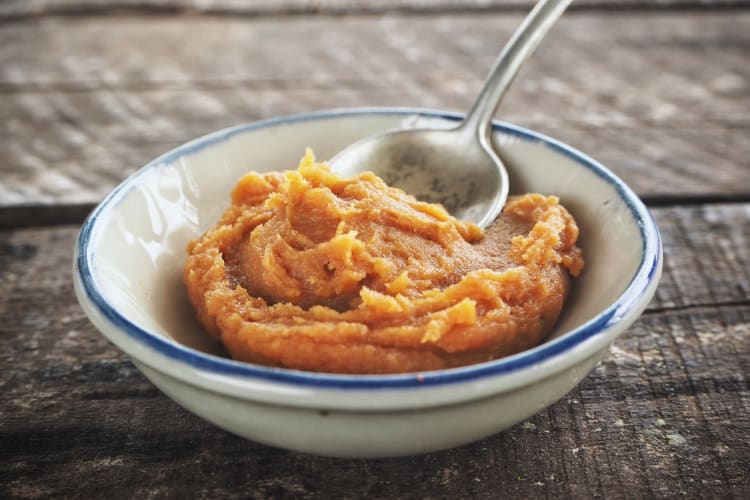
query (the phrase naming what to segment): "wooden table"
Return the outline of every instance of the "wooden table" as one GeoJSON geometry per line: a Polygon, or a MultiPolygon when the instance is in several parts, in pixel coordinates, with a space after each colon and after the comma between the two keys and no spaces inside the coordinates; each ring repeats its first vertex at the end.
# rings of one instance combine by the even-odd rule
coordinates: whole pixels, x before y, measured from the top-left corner
{"type": "Polygon", "coordinates": [[[531,0],[390,0],[378,3],[352,0],[216,1],[162,0],[12,0],[0,3],[0,390],[0,497],[188,497],[319,498],[676,497],[750,498],[750,10],[745,0],[581,0],[562,19],[523,70],[501,109],[500,118],[552,135],[594,156],[630,184],[650,207],[663,235],[666,256],[661,286],[644,316],[615,343],[609,356],[571,393],[527,422],[473,445],[428,455],[384,460],[339,460],[292,453],[236,438],[188,413],[153,387],[85,318],[72,293],[71,262],[74,240],[84,216],[111,188],[152,157],[196,136],[235,124],[273,116],[337,107],[393,105],[466,110],[495,57],[531,0]]]}

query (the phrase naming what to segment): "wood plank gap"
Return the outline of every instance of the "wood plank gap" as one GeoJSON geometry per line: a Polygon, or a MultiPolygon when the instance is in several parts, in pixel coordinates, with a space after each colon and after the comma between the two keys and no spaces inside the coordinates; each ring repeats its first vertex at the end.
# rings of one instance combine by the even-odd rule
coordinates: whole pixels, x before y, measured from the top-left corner
{"type": "MultiPolygon", "coordinates": [[[[498,13],[525,13],[530,9],[531,3],[517,2],[489,5],[480,4],[466,5],[460,3],[437,5],[382,5],[377,3],[359,6],[309,5],[253,8],[252,4],[235,6],[217,5],[210,4],[204,7],[200,7],[172,4],[139,4],[111,2],[107,4],[93,3],[50,5],[41,10],[23,9],[0,11],[0,24],[23,22],[36,22],[41,18],[55,17],[88,18],[119,16],[209,17],[282,18],[308,16],[312,15],[333,17],[354,16],[381,16],[386,14],[408,16],[493,14],[498,13]]],[[[699,12],[725,10],[747,10],[750,6],[750,0],[726,0],[708,3],[698,0],[616,0],[600,3],[594,0],[571,5],[568,10],[576,12],[627,12],[650,11],[699,12]]]]}
{"type": "Polygon", "coordinates": [[[669,306],[651,307],[647,307],[643,314],[645,316],[652,315],[656,316],[661,314],[673,312],[688,311],[698,312],[704,310],[709,310],[724,307],[743,307],[750,306],[750,296],[746,299],[742,300],[724,301],[720,301],[708,303],[692,304],[669,306]]]}
{"type": "Polygon", "coordinates": [[[645,195],[641,197],[642,201],[650,208],[695,205],[728,204],[737,204],[750,203],[750,192],[746,193],[712,193],[683,195],[657,194],[645,195]]]}
{"type": "Polygon", "coordinates": [[[95,203],[74,203],[70,204],[38,204],[20,205],[0,207],[0,230],[14,229],[45,226],[68,225],[76,225],[81,224],[96,205],[95,203]]]}
{"type": "MultiPolygon", "coordinates": [[[[340,78],[330,79],[278,78],[263,78],[261,79],[212,79],[190,80],[135,80],[119,82],[87,81],[56,81],[36,82],[32,81],[18,82],[0,82],[0,94],[40,94],[59,93],[64,94],[87,93],[107,91],[116,92],[188,91],[203,91],[207,92],[233,90],[295,90],[304,89],[335,90],[388,88],[374,79],[344,79],[340,78]]],[[[423,84],[428,85],[434,82],[426,80],[423,84]]]]}

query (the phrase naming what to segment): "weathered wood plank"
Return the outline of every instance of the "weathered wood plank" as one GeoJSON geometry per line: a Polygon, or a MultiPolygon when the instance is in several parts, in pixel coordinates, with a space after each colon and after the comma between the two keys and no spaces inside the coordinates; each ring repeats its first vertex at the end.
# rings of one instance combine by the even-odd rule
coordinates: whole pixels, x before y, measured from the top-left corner
{"type": "Polygon", "coordinates": [[[747,498],[750,493],[750,383],[750,294],[748,290],[749,204],[654,209],[667,249],[667,264],[658,297],[644,316],[616,342],[610,355],[570,394],[526,423],[470,446],[424,456],[376,461],[326,459],[277,450],[234,437],[185,412],[155,389],[115,347],[94,331],[73,299],[69,268],[76,226],[0,231],[0,325],[0,411],[0,496],[26,498],[44,496],[87,497],[105,488],[118,496],[166,495],[211,498],[218,496],[303,497],[496,497],[499,491],[506,496],[572,498],[603,496],[614,498],[721,497],[747,498]]]}
{"type": "Polygon", "coordinates": [[[746,204],[731,205],[684,206],[652,210],[663,240],[664,252],[663,278],[651,305],[652,309],[674,309],[726,304],[747,303],[750,299],[750,211],[750,205],[746,204]]]}
{"type": "MultiPolygon", "coordinates": [[[[35,137],[0,150],[3,175],[0,181],[0,205],[52,203],[94,203],[135,169],[164,152],[190,139],[221,128],[246,121],[337,106],[382,105],[400,105],[403,101],[403,90],[336,91],[302,90],[286,92],[266,90],[243,93],[238,91],[206,92],[186,91],[177,93],[163,92],[135,93],[99,92],[93,95],[39,94],[32,99],[33,104],[20,103],[13,97],[0,103],[0,109],[11,107],[8,116],[24,116],[22,120],[10,119],[16,137],[35,137]],[[167,114],[150,119],[156,108],[167,110],[167,114]]],[[[614,130],[556,123],[544,116],[527,116],[519,109],[503,118],[549,134],[584,151],[609,167],[644,197],[670,196],[676,198],[693,195],[740,196],[748,194],[750,171],[744,163],[750,155],[750,142],[744,140],[745,130],[639,128],[614,130]],[[728,148],[722,155],[707,149],[722,144],[728,148]]],[[[457,101],[455,96],[425,88],[414,101],[420,106],[437,107],[457,101]]]]}
{"type": "MultiPolygon", "coordinates": [[[[8,93],[115,90],[154,90],[289,89],[302,88],[338,90],[349,88],[451,87],[470,102],[494,58],[521,18],[518,14],[451,16],[407,16],[320,18],[237,19],[148,17],[89,19],[49,19],[42,22],[4,25],[0,31],[0,89],[8,93]],[[149,52],[134,51],[144,40],[149,41],[149,52]]],[[[562,18],[523,70],[522,77],[510,92],[565,101],[560,120],[569,121],[571,110],[586,126],[636,126],[633,115],[651,124],[696,125],[695,118],[726,125],[750,125],[737,99],[747,99],[747,72],[745,50],[750,44],[750,14],[716,12],[708,14],[685,13],[573,14],[562,18]],[[589,113],[587,109],[597,103],[591,96],[612,108],[589,113]],[[711,72],[704,71],[707,60],[714,64],[711,72]]],[[[538,113],[551,106],[547,104],[531,110],[538,113]]]]}
{"type": "MultiPolygon", "coordinates": [[[[0,149],[0,206],[48,203],[94,203],[131,171],[163,151],[198,135],[234,124],[271,116],[345,106],[399,105],[466,110],[477,91],[487,69],[521,16],[494,14],[479,15],[391,16],[380,18],[349,16],[331,21],[323,18],[232,19],[228,18],[51,18],[39,22],[0,25],[0,130],[7,146],[0,149]],[[131,50],[148,40],[149,53],[131,50]]],[[[706,195],[743,197],[750,195],[749,141],[750,72],[745,56],[750,43],[750,14],[735,12],[702,14],[571,14],[560,21],[509,93],[499,117],[555,136],[603,161],[645,197],[706,195]]]]}

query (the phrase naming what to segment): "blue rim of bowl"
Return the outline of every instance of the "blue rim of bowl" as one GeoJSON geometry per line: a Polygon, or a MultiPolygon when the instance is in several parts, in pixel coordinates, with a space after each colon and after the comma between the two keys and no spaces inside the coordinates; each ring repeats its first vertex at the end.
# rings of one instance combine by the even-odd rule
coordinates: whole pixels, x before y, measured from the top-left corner
{"type": "Polygon", "coordinates": [[[196,351],[147,330],[130,321],[108,302],[98,288],[93,272],[92,236],[99,218],[104,211],[117,205],[136,179],[145,172],[246,132],[291,123],[363,115],[418,115],[423,117],[459,121],[464,115],[449,112],[415,108],[345,108],[279,117],[239,125],[209,134],[177,147],[148,163],[129,177],[104,198],[82,225],[76,245],[76,270],[86,296],[102,315],[127,336],[150,347],[168,358],[211,373],[287,384],[336,389],[406,389],[429,386],[441,386],[478,380],[513,372],[542,363],[595,337],[624,318],[642,299],[657,276],[662,254],[660,237],[655,222],[645,205],[626,184],[601,164],[564,143],[525,128],[498,121],[493,122],[493,130],[531,142],[542,142],[587,168],[614,187],[629,209],[638,226],[643,244],[642,258],[636,273],[617,301],[586,323],[553,340],[514,355],[483,363],[453,369],[389,375],[350,375],[319,373],[249,364],[196,351]]]}

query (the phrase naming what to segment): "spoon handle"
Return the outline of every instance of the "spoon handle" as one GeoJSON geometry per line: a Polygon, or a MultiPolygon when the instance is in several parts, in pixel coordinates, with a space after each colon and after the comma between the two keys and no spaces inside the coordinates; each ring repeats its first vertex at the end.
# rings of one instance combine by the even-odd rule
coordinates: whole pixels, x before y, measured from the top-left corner
{"type": "Polygon", "coordinates": [[[500,102],[522,65],[556,21],[560,17],[572,0],[539,0],[505,46],[493,66],[483,88],[469,113],[460,127],[465,130],[479,133],[481,137],[486,137],[489,132],[489,126],[500,102]]]}

